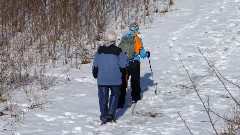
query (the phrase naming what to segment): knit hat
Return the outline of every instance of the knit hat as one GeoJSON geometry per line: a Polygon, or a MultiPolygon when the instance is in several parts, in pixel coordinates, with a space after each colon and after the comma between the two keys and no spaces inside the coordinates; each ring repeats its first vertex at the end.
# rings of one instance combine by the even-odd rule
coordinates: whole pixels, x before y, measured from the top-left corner
{"type": "Polygon", "coordinates": [[[138,32],[139,28],[139,24],[135,22],[132,22],[129,27],[129,30],[134,32],[138,32]]]}
{"type": "Polygon", "coordinates": [[[107,41],[108,41],[112,42],[117,40],[117,36],[115,32],[111,31],[107,34],[107,39],[106,37],[107,41]]]}

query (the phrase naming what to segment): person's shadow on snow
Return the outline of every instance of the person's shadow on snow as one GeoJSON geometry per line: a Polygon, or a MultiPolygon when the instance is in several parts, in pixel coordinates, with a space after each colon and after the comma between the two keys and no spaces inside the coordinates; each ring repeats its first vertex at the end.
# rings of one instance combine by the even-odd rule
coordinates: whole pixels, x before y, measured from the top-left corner
{"type": "MultiPolygon", "coordinates": [[[[149,90],[149,88],[154,86],[155,85],[152,79],[152,77],[151,73],[145,73],[143,77],[140,78],[141,90],[141,95],[142,93],[141,97],[143,98],[143,95],[145,91],[149,90]]],[[[129,109],[128,106],[128,91],[126,91],[125,104],[124,108],[121,108],[117,109],[116,115],[116,119],[117,119],[125,114],[125,112],[129,109]]],[[[130,100],[132,100],[131,98],[130,100]]]]}
{"type": "Polygon", "coordinates": [[[150,73],[145,73],[143,77],[140,78],[141,86],[141,93],[142,95],[140,96],[143,96],[143,93],[148,90],[149,90],[149,88],[154,86],[155,85],[152,79],[152,74],[150,73]]]}

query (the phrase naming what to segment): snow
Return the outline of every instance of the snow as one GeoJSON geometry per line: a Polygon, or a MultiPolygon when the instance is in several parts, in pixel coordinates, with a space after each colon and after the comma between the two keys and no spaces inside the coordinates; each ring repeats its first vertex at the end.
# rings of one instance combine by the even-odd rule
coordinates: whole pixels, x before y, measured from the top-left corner
{"type": "MultiPolygon", "coordinates": [[[[41,104],[41,109],[30,109],[24,93],[20,91],[13,92],[15,99],[12,104],[16,111],[18,117],[10,119],[8,115],[0,116],[0,135],[74,135],[120,135],[185,135],[190,134],[188,130],[179,116],[180,114],[188,126],[195,135],[213,135],[214,131],[210,123],[202,104],[193,88],[192,84],[181,62],[182,61],[189,73],[202,99],[206,102],[208,97],[210,102],[210,107],[220,115],[230,115],[235,103],[230,97],[224,87],[218,79],[197,48],[198,46],[210,63],[219,70],[222,75],[236,84],[240,85],[240,69],[239,65],[240,61],[240,21],[239,17],[240,13],[240,0],[175,0],[171,12],[158,16],[151,25],[151,27],[145,28],[141,26],[139,35],[143,40],[145,48],[151,52],[151,64],[154,80],[152,78],[148,59],[141,59],[141,86],[143,93],[143,99],[139,101],[134,110],[134,115],[129,108],[119,109],[117,113],[117,123],[108,123],[105,125],[100,125],[97,89],[97,81],[92,77],[91,70],[91,64],[81,65],[80,69],[75,69],[68,67],[60,67],[48,70],[48,77],[57,77],[57,83],[47,91],[39,91],[32,88],[36,92],[29,98],[34,100],[34,94],[40,95],[41,98],[32,103],[37,103],[41,104]],[[157,95],[154,94],[155,86],[157,83],[157,95]]],[[[224,81],[227,87],[234,97],[239,101],[240,91],[236,86],[224,81]]],[[[216,127],[219,132],[224,128],[224,124],[222,120],[216,121],[216,127]]],[[[211,115],[214,121],[218,119],[215,115],[211,115]]]]}

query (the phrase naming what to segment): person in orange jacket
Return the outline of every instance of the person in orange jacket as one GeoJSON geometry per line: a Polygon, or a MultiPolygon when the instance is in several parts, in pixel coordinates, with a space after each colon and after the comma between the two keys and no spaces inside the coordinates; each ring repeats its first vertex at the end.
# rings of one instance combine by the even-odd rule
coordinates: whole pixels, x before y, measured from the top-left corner
{"type": "Polygon", "coordinates": [[[126,90],[127,86],[127,82],[131,75],[130,83],[131,81],[131,90],[132,88],[131,94],[133,102],[138,102],[136,101],[141,100],[141,96],[140,77],[140,58],[143,58],[150,57],[150,52],[144,49],[142,40],[137,35],[137,33],[139,29],[139,24],[135,22],[132,22],[129,27],[129,31],[125,36],[131,36],[135,39],[134,40],[135,56],[131,59],[129,59],[129,66],[128,66],[126,71],[124,72],[122,72],[122,79],[121,92],[118,104],[118,108],[123,108],[125,103],[126,90]],[[127,76],[127,80],[126,78],[127,76]]]}

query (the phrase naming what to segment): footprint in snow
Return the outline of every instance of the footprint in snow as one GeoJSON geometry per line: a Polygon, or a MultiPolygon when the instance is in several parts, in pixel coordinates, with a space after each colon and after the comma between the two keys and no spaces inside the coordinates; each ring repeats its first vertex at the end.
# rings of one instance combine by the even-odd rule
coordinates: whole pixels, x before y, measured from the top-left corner
{"type": "Polygon", "coordinates": [[[152,109],[148,109],[144,108],[145,109],[140,109],[136,111],[136,114],[143,116],[152,117],[153,118],[157,117],[161,117],[164,115],[156,110],[152,109]]]}

